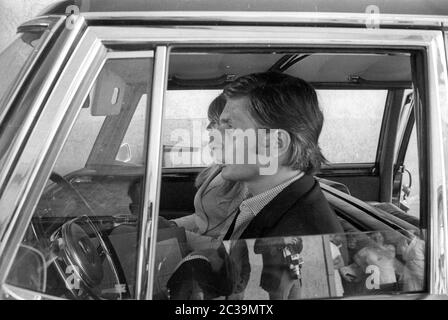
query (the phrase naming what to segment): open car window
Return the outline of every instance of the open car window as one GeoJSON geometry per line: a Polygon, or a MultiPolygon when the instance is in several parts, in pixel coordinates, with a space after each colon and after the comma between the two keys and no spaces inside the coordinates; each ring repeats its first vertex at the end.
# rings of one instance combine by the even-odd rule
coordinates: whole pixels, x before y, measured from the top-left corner
{"type": "Polygon", "coordinates": [[[165,236],[158,244],[157,266],[154,293],[156,299],[214,299],[219,298],[255,300],[274,300],[325,298],[358,297],[373,295],[421,292],[425,289],[425,236],[418,229],[406,231],[356,232],[346,234],[296,236],[226,241],[205,247],[197,242],[184,243],[178,235],[165,236]],[[203,246],[185,259],[183,254],[184,249],[203,246]],[[167,251],[171,258],[167,259],[167,251]]]}
{"type": "MultiPolygon", "coordinates": [[[[163,163],[167,177],[162,177],[159,218],[174,221],[178,227],[159,230],[153,289],[154,299],[210,299],[226,297],[230,299],[300,299],[346,297],[426,291],[425,265],[426,257],[425,213],[414,205],[411,212],[396,199],[400,197],[400,187],[387,191],[394,181],[394,141],[399,131],[397,119],[404,108],[405,95],[416,93],[417,81],[412,62],[416,57],[415,52],[357,52],[343,53],[329,49],[325,52],[262,51],[258,53],[223,49],[199,52],[182,49],[171,51],[163,123],[163,163]],[[315,88],[324,119],[319,138],[319,146],[326,160],[320,171],[314,174],[343,232],[333,235],[298,235],[293,242],[301,248],[285,245],[292,239],[271,237],[221,242],[229,229],[238,223],[233,214],[242,211],[243,188],[227,189],[224,173],[227,163],[211,158],[213,142],[210,127],[213,122],[208,112],[217,106],[216,99],[238,76],[274,71],[298,77],[308,82],[315,88]],[[185,191],[188,184],[196,186],[192,191],[185,191]],[[232,248],[241,250],[232,258],[232,248]]],[[[233,110],[247,105],[237,104],[238,96],[225,100],[223,110],[233,110]]],[[[249,219],[243,225],[252,232],[262,232],[263,228],[249,219]]],[[[414,167],[419,168],[418,155],[421,151],[413,146],[414,167]]],[[[297,216],[314,214],[309,210],[293,212],[297,216]]],[[[234,128],[218,117],[222,128],[234,128]]],[[[269,208],[257,223],[266,222],[269,208]]],[[[419,174],[413,171],[413,178],[420,179],[419,174]]],[[[256,220],[257,214],[253,212],[252,219],[256,220]]],[[[301,201],[297,196],[292,203],[301,201]]],[[[277,208],[278,202],[269,207],[277,208]]],[[[289,201],[284,194],[282,200],[289,201]]]]}
{"type": "MultiPolygon", "coordinates": [[[[329,164],[342,164],[375,163],[381,128],[385,109],[388,90],[384,89],[318,89],[317,93],[325,119],[325,124],[321,132],[320,144],[329,164]]],[[[166,113],[164,124],[165,128],[163,139],[163,167],[167,168],[184,167],[203,167],[208,165],[214,160],[209,156],[208,137],[205,133],[208,124],[207,109],[210,103],[221,92],[218,90],[167,90],[166,113]]]]}

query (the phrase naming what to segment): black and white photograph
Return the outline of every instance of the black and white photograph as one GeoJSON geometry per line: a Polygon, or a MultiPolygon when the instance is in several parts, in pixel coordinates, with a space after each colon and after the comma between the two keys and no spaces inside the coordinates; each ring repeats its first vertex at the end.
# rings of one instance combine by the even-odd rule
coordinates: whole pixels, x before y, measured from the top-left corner
{"type": "Polygon", "coordinates": [[[0,300],[154,300],[146,303],[164,303],[157,313],[180,319],[192,316],[207,318],[219,315],[286,316],[300,300],[448,300],[448,0],[0,0],[0,300]],[[289,300],[290,309],[284,309],[278,300],[289,300]]]}

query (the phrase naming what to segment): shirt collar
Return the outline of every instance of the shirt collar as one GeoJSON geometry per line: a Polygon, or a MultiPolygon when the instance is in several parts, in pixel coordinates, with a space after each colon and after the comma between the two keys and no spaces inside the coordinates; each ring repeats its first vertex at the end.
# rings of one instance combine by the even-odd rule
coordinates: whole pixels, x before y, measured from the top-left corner
{"type": "Polygon", "coordinates": [[[244,199],[240,205],[240,211],[245,211],[245,212],[249,211],[255,216],[284,189],[294,182],[303,177],[304,173],[300,171],[300,173],[284,182],[266,191],[255,196],[251,196],[251,195],[246,188],[245,195],[244,199]]]}

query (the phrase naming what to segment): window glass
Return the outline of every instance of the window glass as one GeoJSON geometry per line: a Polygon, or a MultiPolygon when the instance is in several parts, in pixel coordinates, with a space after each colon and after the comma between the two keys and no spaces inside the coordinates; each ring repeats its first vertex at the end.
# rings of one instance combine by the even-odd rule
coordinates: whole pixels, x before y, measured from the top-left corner
{"type": "Polygon", "coordinates": [[[145,123],[145,118],[147,107],[147,94],[143,94],[140,99],[138,103],[134,114],[129,124],[128,128],[115,158],[117,161],[121,161],[137,165],[143,165],[143,152],[144,146],[143,142],[145,123]]]}
{"type": "Polygon", "coordinates": [[[73,299],[122,299],[133,298],[135,286],[135,274],[138,248],[137,233],[142,196],[141,180],[143,169],[136,170],[125,161],[126,150],[115,163],[115,156],[124,142],[130,145],[130,152],[141,160],[144,146],[144,125],[146,121],[146,91],[152,78],[152,60],[148,58],[124,59],[107,60],[83,106],[66,140],[53,168],[48,182],[38,203],[10,273],[8,282],[17,286],[59,297],[73,299]],[[132,128],[125,134],[132,118],[132,128]],[[139,114],[133,117],[137,109],[139,114]]]}
{"type": "MultiPolygon", "coordinates": [[[[0,68],[2,75],[0,78],[0,117],[4,117],[6,105],[9,92],[14,89],[13,86],[24,71],[27,71],[25,66],[32,62],[39,50],[39,46],[49,34],[49,31],[40,31],[38,32],[30,32],[20,33],[14,41],[4,50],[0,54],[0,68]]],[[[6,160],[5,155],[8,154],[7,149],[10,145],[17,130],[24,116],[19,113],[17,121],[12,117],[10,117],[8,125],[11,130],[3,130],[2,134],[0,137],[0,167],[3,167],[6,160]]]]}
{"type": "Polygon", "coordinates": [[[210,164],[212,160],[209,153],[208,144],[209,139],[207,133],[206,128],[208,124],[207,113],[208,106],[213,99],[220,94],[221,90],[168,90],[166,96],[163,142],[163,167],[202,167],[210,164]]]}
{"type": "Polygon", "coordinates": [[[77,120],[67,141],[60,157],[63,161],[59,161],[55,164],[54,171],[64,176],[78,169],[86,167],[85,166],[92,148],[106,117],[107,116],[91,116],[91,108],[82,108],[77,120]]]}
{"type": "Polygon", "coordinates": [[[387,96],[387,90],[317,90],[324,115],[324,123],[320,139],[320,144],[325,156],[330,163],[371,163],[375,162],[376,155],[384,110],[387,96]]]}
{"type": "Polygon", "coordinates": [[[410,137],[410,138],[404,161],[405,172],[403,176],[401,195],[401,203],[407,207],[408,209],[407,213],[419,219],[420,205],[420,197],[419,164],[418,158],[417,139],[415,127],[415,123],[410,137]]]}
{"type": "MultiPolygon", "coordinates": [[[[324,124],[320,138],[320,145],[327,160],[331,163],[370,163],[375,162],[376,154],[387,95],[387,90],[317,90],[319,100],[324,116],[324,124]]],[[[205,131],[208,124],[207,109],[211,101],[220,94],[221,90],[168,90],[166,98],[166,113],[164,121],[163,149],[164,147],[163,167],[201,167],[209,165],[212,160],[208,147],[208,136],[205,131]]]]}
{"type": "Polygon", "coordinates": [[[11,88],[11,86],[15,81],[25,63],[34,57],[37,52],[36,48],[43,40],[48,33],[42,32],[28,32],[19,34],[15,40],[4,50],[0,54],[0,69],[4,76],[0,77],[0,111],[2,110],[4,99],[6,95],[11,88]]]}
{"type": "Polygon", "coordinates": [[[154,290],[156,299],[221,299],[225,298],[243,300],[336,298],[423,291],[425,276],[425,240],[417,229],[408,231],[356,232],[341,234],[319,235],[312,236],[267,238],[227,241],[211,245],[213,250],[204,247],[190,255],[188,260],[184,258],[184,252],[199,244],[191,241],[184,243],[181,237],[174,237],[159,240],[156,261],[158,266],[154,290]],[[171,259],[166,259],[165,252],[170,252],[171,259]]]}
{"type": "Polygon", "coordinates": [[[158,238],[155,260],[154,299],[299,299],[349,297],[423,291],[425,280],[425,234],[419,228],[419,221],[391,204],[378,202],[380,176],[370,171],[334,166],[337,170],[331,170],[331,164],[370,164],[376,161],[379,140],[389,88],[402,81],[412,84],[410,54],[373,54],[315,53],[249,52],[187,52],[183,49],[170,54],[164,124],[164,166],[193,168],[189,170],[166,170],[162,177],[158,221],[163,225],[164,235],[158,238]],[[315,88],[324,119],[319,145],[330,164],[330,170],[322,170],[317,180],[312,174],[300,172],[297,168],[314,162],[319,155],[310,136],[317,137],[321,126],[313,91],[308,84],[315,88]],[[261,172],[265,160],[275,160],[279,158],[262,152],[272,146],[287,146],[283,151],[294,151],[288,162],[268,176],[261,172]],[[289,135],[273,129],[276,138],[269,140],[258,134],[268,126],[289,131],[289,135]],[[239,163],[217,154],[238,151],[244,155],[239,163]],[[211,165],[200,156],[209,143],[214,159],[211,165]],[[235,99],[221,99],[222,88],[235,99]],[[218,113],[220,118],[217,128],[212,123],[218,113]],[[213,143],[224,131],[224,141],[213,143]],[[237,141],[240,136],[244,139],[239,150],[237,141]],[[252,141],[249,131],[258,133],[252,141]],[[194,166],[208,166],[199,172],[194,166]],[[260,156],[250,163],[250,155],[260,156]],[[304,209],[294,207],[303,203],[304,209]],[[215,116],[207,120],[209,112],[215,116]]]}

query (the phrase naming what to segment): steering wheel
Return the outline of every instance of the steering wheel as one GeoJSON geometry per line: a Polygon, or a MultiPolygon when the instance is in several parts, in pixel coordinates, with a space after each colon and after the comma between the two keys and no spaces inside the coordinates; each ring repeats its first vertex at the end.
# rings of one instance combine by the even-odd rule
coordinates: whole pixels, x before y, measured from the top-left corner
{"type": "Polygon", "coordinates": [[[122,267],[117,258],[114,250],[107,238],[102,236],[100,232],[88,216],[81,216],[65,223],[53,234],[51,238],[56,247],[58,254],[58,258],[54,261],[59,272],[63,277],[67,288],[76,299],[84,299],[89,297],[93,299],[103,299],[105,298],[99,287],[103,280],[104,276],[103,261],[105,260],[112,276],[115,287],[107,290],[108,298],[117,299],[121,299],[129,297],[129,291],[122,267]]]}
{"type": "MultiPolygon", "coordinates": [[[[58,253],[58,259],[55,260],[55,265],[65,282],[67,288],[76,299],[84,299],[88,297],[95,299],[102,299],[103,297],[98,288],[104,278],[103,261],[107,261],[106,265],[112,275],[115,285],[115,287],[108,290],[108,295],[116,299],[130,298],[130,294],[123,268],[116,252],[108,237],[100,232],[90,217],[86,214],[66,222],[50,236],[54,251],[58,253]]],[[[92,216],[97,216],[87,201],[79,191],[66,179],[53,171],[49,179],[57,184],[69,190],[74,194],[87,209],[87,212],[92,216]]]]}

